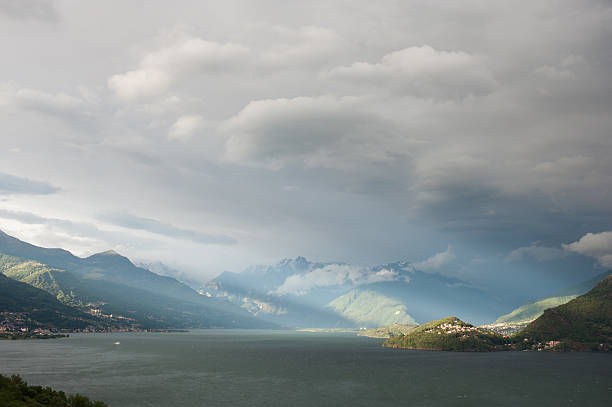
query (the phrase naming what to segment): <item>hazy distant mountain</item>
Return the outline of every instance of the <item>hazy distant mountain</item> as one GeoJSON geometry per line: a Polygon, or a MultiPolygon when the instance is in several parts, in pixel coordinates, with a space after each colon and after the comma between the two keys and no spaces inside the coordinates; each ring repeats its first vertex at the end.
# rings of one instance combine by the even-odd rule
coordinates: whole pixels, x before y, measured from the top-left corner
{"type": "Polygon", "coordinates": [[[371,328],[359,331],[358,336],[363,336],[375,338],[389,338],[394,336],[406,334],[418,327],[419,325],[409,324],[391,324],[391,325],[374,328],[371,328]]]}
{"type": "Polygon", "coordinates": [[[554,308],[548,309],[516,336],[516,340],[520,343],[524,342],[536,347],[548,346],[557,349],[596,350],[612,350],[612,274],[597,283],[589,292],[574,299],[567,303],[554,308]]]}
{"type": "Polygon", "coordinates": [[[135,265],[148,270],[156,274],[163,276],[170,277],[188,286],[194,290],[200,290],[205,282],[204,278],[201,280],[196,278],[190,274],[167,265],[159,261],[153,262],[136,262],[135,265]]]}
{"type": "Polygon", "coordinates": [[[208,295],[226,298],[264,319],[291,326],[302,327],[328,327],[333,326],[372,327],[397,323],[426,322],[452,313],[466,319],[480,323],[493,320],[505,308],[484,292],[472,287],[464,281],[434,273],[427,273],[416,270],[407,262],[398,262],[375,267],[360,267],[342,263],[330,263],[310,262],[302,257],[286,259],[273,266],[259,266],[251,267],[240,273],[225,272],[205,285],[205,291],[208,295]]]}
{"type": "Polygon", "coordinates": [[[358,289],[354,289],[349,292],[331,301],[328,306],[339,314],[363,327],[369,327],[373,325],[390,325],[394,324],[411,325],[417,325],[416,321],[409,313],[408,307],[399,299],[388,297],[374,291],[358,289]]]}
{"type": "Polygon", "coordinates": [[[169,277],[161,276],[134,265],[126,258],[112,251],[102,252],[86,258],[79,258],[64,250],[40,248],[0,232],[0,263],[0,269],[5,275],[45,290],[67,305],[100,309],[106,314],[116,314],[135,320],[142,327],[152,328],[175,327],[248,327],[263,326],[247,312],[227,302],[208,298],[199,294],[189,287],[169,277]]]}
{"type": "Polygon", "coordinates": [[[583,282],[560,291],[556,295],[536,301],[528,303],[522,306],[517,308],[509,313],[501,316],[494,322],[498,323],[518,323],[531,321],[543,314],[545,310],[551,308],[567,303],[577,297],[587,292],[595,286],[600,281],[610,274],[609,271],[603,273],[583,282]]]}

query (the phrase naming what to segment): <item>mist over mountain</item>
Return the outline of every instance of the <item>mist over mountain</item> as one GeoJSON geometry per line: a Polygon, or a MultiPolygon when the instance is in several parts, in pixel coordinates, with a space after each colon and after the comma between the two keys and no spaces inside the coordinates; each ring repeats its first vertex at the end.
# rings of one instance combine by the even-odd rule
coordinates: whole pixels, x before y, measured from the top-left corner
{"type": "Polygon", "coordinates": [[[413,263],[404,261],[373,267],[363,267],[340,263],[311,262],[303,257],[282,260],[275,265],[250,267],[240,273],[225,272],[205,285],[202,292],[215,297],[226,298],[263,319],[296,327],[317,326],[365,326],[369,327],[399,323],[424,322],[444,316],[450,312],[477,323],[494,320],[507,305],[465,281],[436,273],[417,270],[413,263]]]}
{"type": "Polygon", "coordinates": [[[134,265],[148,270],[154,273],[162,276],[171,277],[197,291],[206,282],[205,278],[178,269],[170,266],[160,261],[154,261],[150,262],[142,261],[137,261],[134,265]]]}

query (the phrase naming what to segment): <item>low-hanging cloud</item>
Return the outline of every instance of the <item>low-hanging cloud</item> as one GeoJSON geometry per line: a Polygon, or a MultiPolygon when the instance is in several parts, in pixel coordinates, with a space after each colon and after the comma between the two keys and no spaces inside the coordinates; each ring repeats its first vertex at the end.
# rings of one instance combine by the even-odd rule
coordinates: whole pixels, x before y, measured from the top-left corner
{"type": "Polygon", "coordinates": [[[300,296],[305,295],[311,290],[315,288],[339,286],[344,285],[355,285],[368,284],[392,281],[396,281],[400,279],[404,279],[397,271],[388,269],[373,270],[369,268],[343,264],[330,264],[303,274],[295,274],[288,277],[282,285],[272,293],[282,295],[291,294],[300,296]]]}
{"type": "Polygon", "coordinates": [[[539,246],[533,243],[531,246],[521,247],[512,251],[506,258],[507,261],[515,261],[528,260],[532,259],[540,262],[557,260],[565,257],[566,253],[560,248],[539,246]]]}
{"type": "Polygon", "coordinates": [[[566,251],[583,255],[595,259],[599,266],[606,268],[612,268],[612,231],[606,231],[599,233],[588,233],[580,238],[578,241],[562,245],[566,251]]]}
{"type": "MultiPolygon", "coordinates": [[[[104,230],[91,223],[55,217],[50,217],[31,212],[0,208],[0,219],[8,220],[15,224],[12,228],[16,235],[27,241],[47,247],[77,248],[76,252],[87,254],[98,251],[106,250],[110,247],[118,249],[129,247],[134,248],[134,235],[117,231],[104,230]]],[[[139,240],[136,244],[151,248],[159,248],[161,242],[146,238],[139,240]]],[[[0,226],[4,227],[4,222],[0,222],[0,226]]]]}
{"type": "Polygon", "coordinates": [[[43,195],[52,194],[58,192],[60,189],[46,182],[42,181],[34,180],[0,172],[0,194],[15,194],[38,195],[43,195]]]}
{"type": "Polygon", "coordinates": [[[412,263],[410,266],[417,270],[427,272],[434,272],[452,263],[456,259],[456,255],[455,255],[451,246],[449,245],[445,251],[437,253],[426,259],[420,262],[412,263]]]}
{"type": "Polygon", "coordinates": [[[201,232],[182,228],[166,223],[154,219],[142,217],[120,212],[110,212],[99,215],[98,219],[107,223],[125,228],[145,231],[164,236],[187,240],[202,244],[230,245],[236,243],[235,239],[229,236],[203,233],[201,232]]]}

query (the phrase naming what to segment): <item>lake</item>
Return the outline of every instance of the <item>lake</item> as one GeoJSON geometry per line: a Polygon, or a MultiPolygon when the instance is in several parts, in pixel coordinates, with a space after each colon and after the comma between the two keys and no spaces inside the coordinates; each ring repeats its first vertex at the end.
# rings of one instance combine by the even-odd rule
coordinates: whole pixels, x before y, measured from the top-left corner
{"type": "Polygon", "coordinates": [[[0,374],[18,373],[32,384],[48,385],[70,393],[79,392],[89,397],[107,402],[111,407],[158,406],[456,406],[612,406],[612,354],[513,352],[485,353],[454,353],[386,349],[379,346],[383,340],[359,337],[352,334],[238,330],[199,330],[186,333],[141,333],[73,334],[68,339],[16,341],[0,341],[0,374]]]}

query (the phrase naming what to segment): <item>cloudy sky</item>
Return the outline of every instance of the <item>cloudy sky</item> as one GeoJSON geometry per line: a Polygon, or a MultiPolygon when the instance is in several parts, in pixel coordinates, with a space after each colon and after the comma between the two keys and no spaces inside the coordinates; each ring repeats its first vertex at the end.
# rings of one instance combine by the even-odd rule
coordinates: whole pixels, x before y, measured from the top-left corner
{"type": "Polygon", "coordinates": [[[519,4],[505,1],[287,1],[154,1],[0,0],[0,126],[0,229],[36,244],[66,248],[82,256],[111,248],[138,260],[159,260],[209,278],[222,271],[299,255],[318,260],[371,265],[407,259],[433,271],[442,267],[470,278],[502,279],[502,275],[568,268],[561,279],[578,280],[612,265],[612,4],[608,1],[536,0],[519,4]]]}

